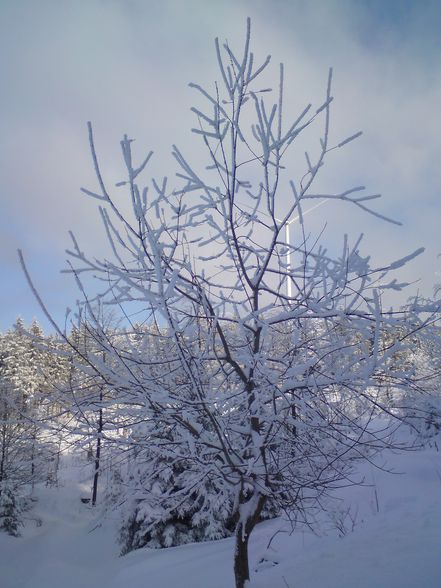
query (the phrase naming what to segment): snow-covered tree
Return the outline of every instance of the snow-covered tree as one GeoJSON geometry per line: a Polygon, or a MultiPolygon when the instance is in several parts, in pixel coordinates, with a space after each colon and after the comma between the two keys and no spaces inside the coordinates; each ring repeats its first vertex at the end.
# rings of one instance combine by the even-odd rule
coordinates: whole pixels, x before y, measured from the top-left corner
{"type": "Polygon", "coordinates": [[[74,238],[71,253],[76,280],[84,294],[81,273],[90,272],[105,284],[97,299],[122,310],[128,333],[135,330],[129,317],[142,315],[148,329],[138,329],[136,343],[131,336],[110,337],[87,296],[84,303],[99,346],[85,358],[83,370],[117,393],[111,401],[133,419],[133,433],[126,442],[136,445],[140,472],[132,499],[149,513],[146,527],[138,509],[133,520],[134,533],[176,535],[176,527],[168,530],[163,525],[180,515],[195,529],[219,511],[219,504],[228,505],[228,518],[233,522],[236,542],[234,569],[237,588],[243,588],[249,579],[248,540],[267,505],[284,512],[294,521],[306,519],[322,495],[341,483],[347,484],[353,463],[390,443],[390,431],[384,419],[392,416],[390,398],[379,393],[384,383],[402,388],[412,385],[412,369],[396,370],[393,361],[414,325],[407,312],[383,312],[379,292],[402,287],[388,275],[419,253],[376,267],[360,253],[361,237],[352,244],[345,235],[338,254],[325,248],[320,237],[307,231],[307,202],[339,201],[388,221],[369,206],[378,195],[366,195],[361,186],[326,192],[316,190],[317,179],[329,157],[362,134],[333,138],[330,131],[332,96],[330,71],[324,99],[314,108],[310,104],[288,122],[283,98],[284,69],[281,64],[274,101],[265,98],[274,94],[260,82],[271,58],[259,63],[250,48],[250,24],[241,52],[215,41],[219,78],[211,91],[191,83],[203,106],[191,108],[197,119],[193,132],[207,152],[207,166],[198,169],[176,145],[172,152],[178,168],[174,185],[155,179],[145,188],[139,182],[152,153],[137,164],[132,141],[126,135],[120,143],[127,175],[116,186],[128,191],[132,208],[130,214],[108,187],[98,161],[91,124],[88,133],[99,188],[83,191],[101,202],[100,212],[110,243],[110,256],[100,261],[84,253],[74,238]],[[292,159],[306,131],[321,122],[321,135],[314,152],[306,153],[303,169],[292,159]],[[401,336],[388,341],[384,333],[400,328],[401,336]],[[297,218],[295,233],[288,237],[286,227],[297,218]],[[136,431],[136,423],[142,423],[142,434],[136,431]]]}
{"type": "MultiPolygon", "coordinates": [[[[65,340],[66,345],[55,351],[68,365],[67,374],[58,390],[57,398],[64,414],[68,416],[61,423],[64,432],[77,447],[84,449],[93,465],[91,492],[91,502],[94,506],[97,502],[99,479],[101,474],[110,467],[114,452],[118,452],[127,419],[124,415],[124,405],[119,405],[113,389],[92,366],[92,362],[98,361],[104,365],[112,360],[113,354],[108,354],[103,348],[101,338],[105,336],[105,340],[112,345],[125,336],[116,329],[107,326],[104,334],[102,324],[98,331],[86,315],[82,315],[65,340]],[[103,443],[107,446],[103,456],[103,443]]],[[[125,450],[126,443],[122,442],[125,450]]]]}
{"type": "Polygon", "coordinates": [[[30,361],[30,350],[24,335],[24,327],[20,318],[16,324],[14,329],[2,335],[0,341],[0,447],[1,451],[0,462],[0,482],[10,480],[12,484],[17,485],[27,483],[32,480],[33,467],[32,458],[34,444],[34,430],[31,406],[34,401],[35,387],[33,367],[30,361]]]}
{"type": "Polygon", "coordinates": [[[421,333],[417,332],[412,339],[412,344],[403,355],[397,369],[401,369],[404,362],[414,371],[415,386],[411,390],[405,389],[398,392],[398,402],[403,419],[411,425],[413,431],[424,441],[433,437],[441,431],[441,328],[438,320],[434,322],[421,333]]]}
{"type": "Polygon", "coordinates": [[[35,320],[27,331],[22,319],[18,319],[14,328],[0,335],[0,482],[6,481],[15,489],[47,479],[56,452],[52,435],[50,403],[55,401],[54,387],[61,372],[56,368],[57,360],[46,349],[53,346],[45,336],[35,320]]]}
{"type": "Polygon", "coordinates": [[[20,498],[17,494],[17,490],[8,480],[3,480],[0,484],[0,529],[13,536],[19,536],[19,527],[21,523],[20,515],[21,511],[20,498]]]}

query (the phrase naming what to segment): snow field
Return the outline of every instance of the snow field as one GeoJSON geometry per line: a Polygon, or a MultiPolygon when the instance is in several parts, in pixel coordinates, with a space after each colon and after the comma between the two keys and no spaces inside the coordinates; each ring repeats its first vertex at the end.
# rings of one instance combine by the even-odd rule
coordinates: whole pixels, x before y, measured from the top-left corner
{"type": "MultiPolygon", "coordinates": [[[[364,464],[359,471],[360,478],[364,478],[364,485],[341,489],[338,493],[340,500],[333,502],[333,512],[322,515],[320,536],[301,528],[291,533],[281,519],[264,522],[256,528],[250,544],[252,576],[249,588],[406,588],[438,588],[441,584],[441,455],[434,446],[423,451],[389,452],[383,456],[384,466],[393,473],[380,470],[369,464],[364,464]],[[342,531],[341,521],[346,525],[346,531],[342,531]]],[[[111,514],[103,519],[100,513],[81,503],[80,498],[89,490],[78,467],[65,463],[60,489],[39,487],[34,509],[27,514],[28,520],[19,539],[0,534],[1,588],[94,588],[98,585],[108,588],[174,588],[232,588],[234,584],[232,571],[233,539],[158,550],[141,549],[119,558],[115,540],[117,521],[111,514]]]]}

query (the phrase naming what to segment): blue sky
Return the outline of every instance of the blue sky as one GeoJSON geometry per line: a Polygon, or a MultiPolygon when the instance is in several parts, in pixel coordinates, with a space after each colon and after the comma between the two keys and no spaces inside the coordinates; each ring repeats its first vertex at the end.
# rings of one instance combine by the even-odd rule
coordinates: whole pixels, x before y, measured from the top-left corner
{"type": "Polygon", "coordinates": [[[334,213],[322,206],[315,222],[319,225],[326,221],[337,234],[347,232],[355,238],[360,231],[366,234],[364,251],[379,260],[390,261],[424,245],[427,253],[404,269],[403,278],[417,283],[409,289],[409,296],[418,289],[429,296],[440,266],[441,243],[439,238],[441,183],[441,119],[439,112],[441,101],[441,2],[424,0],[252,0],[163,0],[89,0],[70,2],[63,0],[0,0],[0,67],[2,82],[0,157],[2,172],[0,188],[0,330],[10,327],[18,315],[47,324],[24,279],[15,250],[22,248],[39,291],[56,318],[62,318],[65,306],[73,306],[78,295],[70,279],[58,271],[65,266],[68,231],[72,228],[86,251],[104,254],[106,249],[94,203],[80,195],[80,186],[95,187],[87,145],[86,120],[94,123],[98,146],[110,178],[119,179],[119,140],[125,132],[137,138],[140,149],[154,149],[158,168],[173,175],[169,153],[172,142],[190,150],[193,139],[190,134],[192,95],[186,83],[193,81],[208,83],[217,77],[213,40],[216,35],[237,44],[242,40],[246,16],[252,16],[254,49],[259,57],[271,52],[275,62],[285,61],[288,98],[293,104],[293,116],[304,102],[320,103],[329,65],[335,69],[333,131],[340,137],[362,128],[365,136],[334,164],[326,179],[337,186],[342,177],[350,184],[361,182],[384,196],[378,209],[404,223],[399,229],[356,213],[334,213]]]}

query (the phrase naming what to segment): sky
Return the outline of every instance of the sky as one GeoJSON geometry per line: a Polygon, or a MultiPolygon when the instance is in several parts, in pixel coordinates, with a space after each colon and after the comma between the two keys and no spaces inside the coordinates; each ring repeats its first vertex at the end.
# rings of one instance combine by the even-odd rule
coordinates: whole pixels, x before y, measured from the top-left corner
{"type": "Polygon", "coordinates": [[[243,40],[247,15],[252,19],[252,48],[259,59],[271,54],[274,62],[273,77],[277,81],[277,63],[284,61],[286,79],[286,110],[292,109],[293,118],[306,103],[320,104],[325,92],[328,67],[334,67],[332,134],[339,139],[363,129],[363,136],[329,164],[326,176],[330,191],[360,183],[383,196],[376,209],[402,222],[400,227],[384,223],[353,209],[325,205],[310,215],[318,228],[327,222],[330,238],[347,232],[354,241],[361,232],[365,233],[363,252],[382,264],[403,256],[422,246],[426,252],[403,269],[399,277],[413,283],[396,303],[418,292],[430,297],[435,283],[440,282],[441,154],[441,3],[437,0],[115,0],[0,0],[0,72],[1,76],[0,143],[0,330],[6,330],[20,314],[29,323],[34,317],[47,329],[49,325],[24,277],[16,251],[21,248],[37,290],[55,319],[62,322],[65,308],[74,306],[79,294],[71,277],[59,272],[66,267],[66,250],[70,245],[68,233],[72,229],[84,250],[96,256],[105,255],[107,248],[95,203],[80,193],[80,187],[96,188],[89,152],[86,123],[93,121],[97,146],[107,177],[117,180],[122,172],[119,141],[125,133],[134,138],[140,154],[154,149],[156,169],[173,176],[175,172],[170,153],[172,143],[190,153],[195,139],[189,131],[193,124],[190,108],[195,98],[187,83],[212,84],[218,77],[213,41],[216,36],[238,48],[243,40]]]}

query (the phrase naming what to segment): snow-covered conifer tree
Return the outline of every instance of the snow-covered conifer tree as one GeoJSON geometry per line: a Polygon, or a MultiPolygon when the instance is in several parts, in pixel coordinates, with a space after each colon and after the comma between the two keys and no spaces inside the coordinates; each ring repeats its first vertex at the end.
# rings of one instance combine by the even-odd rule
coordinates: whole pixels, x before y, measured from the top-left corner
{"type": "Polygon", "coordinates": [[[34,320],[28,332],[22,320],[18,319],[13,329],[0,335],[0,482],[7,481],[16,489],[46,479],[54,456],[54,443],[49,432],[48,404],[56,399],[52,391],[55,384],[54,356],[43,348],[49,347],[48,342],[38,324],[34,320]]]}
{"type": "Polygon", "coordinates": [[[19,536],[19,527],[21,523],[20,517],[21,511],[19,503],[20,499],[17,495],[17,490],[8,480],[3,480],[0,484],[0,529],[13,536],[19,536]]]}

